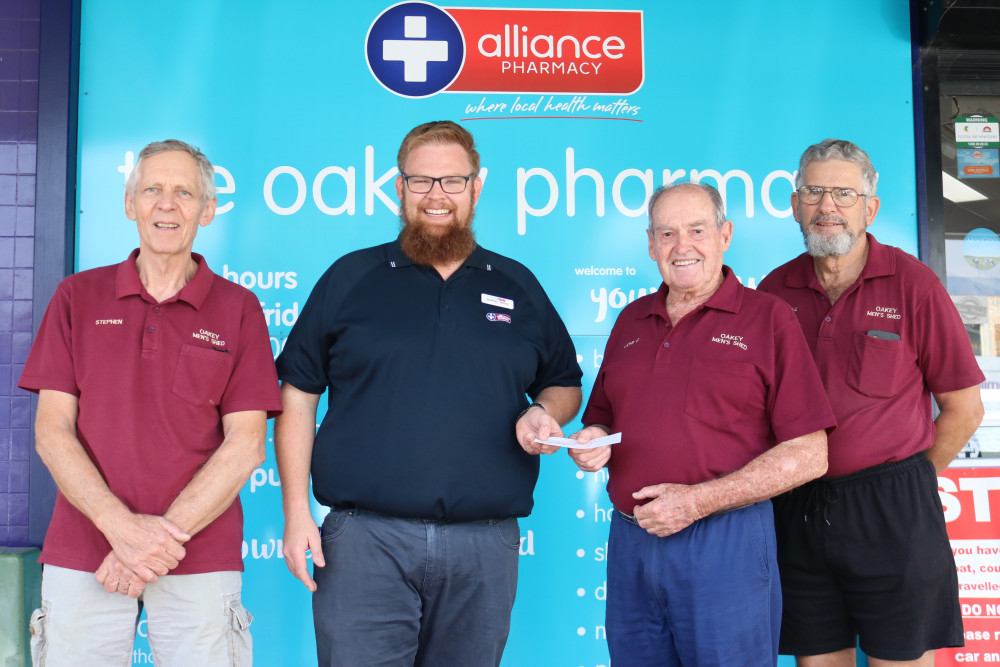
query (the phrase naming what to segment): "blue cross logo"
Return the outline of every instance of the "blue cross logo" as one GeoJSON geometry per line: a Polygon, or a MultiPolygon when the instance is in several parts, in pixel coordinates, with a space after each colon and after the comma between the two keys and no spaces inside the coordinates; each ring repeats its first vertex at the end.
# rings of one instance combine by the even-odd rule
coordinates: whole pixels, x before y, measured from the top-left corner
{"type": "Polygon", "coordinates": [[[422,2],[404,2],[388,8],[375,19],[366,38],[366,59],[371,72],[384,87],[400,96],[414,98],[428,97],[448,87],[461,71],[465,53],[464,39],[459,27],[452,17],[436,6],[422,2]]]}

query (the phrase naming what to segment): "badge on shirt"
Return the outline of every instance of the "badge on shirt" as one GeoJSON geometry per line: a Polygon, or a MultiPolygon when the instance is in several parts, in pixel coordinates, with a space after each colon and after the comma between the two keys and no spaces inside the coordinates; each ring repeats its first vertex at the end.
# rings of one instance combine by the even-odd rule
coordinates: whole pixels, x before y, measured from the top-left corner
{"type": "Polygon", "coordinates": [[[727,333],[721,333],[717,336],[711,336],[711,342],[712,342],[739,348],[743,350],[748,350],[748,345],[744,341],[744,337],[740,335],[736,335],[727,333]]]}
{"type": "Polygon", "coordinates": [[[482,303],[489,305],[505,308],[510,310],[514,310],[514,301],[510,299],[505,298],[482,293],[481,298],[482,303]]]}

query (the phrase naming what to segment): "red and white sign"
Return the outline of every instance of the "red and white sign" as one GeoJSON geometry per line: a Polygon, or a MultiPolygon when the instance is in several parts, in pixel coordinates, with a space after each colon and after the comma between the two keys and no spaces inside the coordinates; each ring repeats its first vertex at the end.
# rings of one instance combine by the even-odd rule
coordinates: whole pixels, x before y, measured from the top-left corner
{"type": "Polygon", "coordinates": [[[941,649],[936,652],[936,666],[943,667],[973,664],[1000,663],[1000,468],[960,468],[952,467],[945,470],[939,477],[939,489],[958,572],[960,598],[965,636],[965,648],[941,649]]]}
{"type": "Polygon", "coordinates": [[[444,8],[460,26],[466,45],[465,61],[458,78],[448,87],[447,92],[513,92],[627,94],[640,89],[644,78],[644,59],[642,11],[462,8],[444,8]]]}

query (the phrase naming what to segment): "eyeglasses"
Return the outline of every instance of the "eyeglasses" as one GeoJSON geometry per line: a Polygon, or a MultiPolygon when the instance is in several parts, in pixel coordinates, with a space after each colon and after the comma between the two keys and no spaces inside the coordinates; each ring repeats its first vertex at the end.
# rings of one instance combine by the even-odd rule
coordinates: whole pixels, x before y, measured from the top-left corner
{"type": "Polygon", "coordinates": [[[819,203],[826,193],[830,193],[834,202],[838,207],[847,208],[855,205],[860,197],[868,197],[869,195],[861,194],[851,188],[825,188],[818,186],[811,186],[807,185],[798,188],[797,192],[800,202],[811,205],[819,203]]]}
{"type": "Polygon", "coordinates": [[[469,182],[475,175],[473,174],[468,176],[446,176],[442,177],[412,176],[403,175],[402,177],[409,191],[415,194],[424,194],[428,193],[432,190],[435,183],[439,183],[443,192],[447,194],[458,194],[465,191],[469,182]]]}

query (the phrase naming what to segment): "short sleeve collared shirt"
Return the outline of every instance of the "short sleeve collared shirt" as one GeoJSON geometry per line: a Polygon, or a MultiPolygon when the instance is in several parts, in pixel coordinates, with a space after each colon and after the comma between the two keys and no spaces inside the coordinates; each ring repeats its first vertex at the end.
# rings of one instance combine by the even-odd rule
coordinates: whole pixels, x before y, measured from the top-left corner
{"type": "Polygon", "coordinates": [[[726,266],[723,284],[707,302],[672,326],[666,311],[667,286],[626,306],[615,323],[583,420],[584,424],[603,424],[623,434],[621,443],[613,446],[608,491],[616,507],[630,513],[636,504],[630,495],[644,486],[662,483],[696,484],[735,471],[778,443],[834,426],[835,421],[806,342],[791,310],[777,299],[743,287],[726,266]]]}
{"type": "Polygon", "coordinates": [[[839,427],[829,436],[829,476],[846,474],[889,461],[901,460],[931,447],[934,437],[930,394],[965,389],[985,379],[974,356],[964,325],[942,283],[929,268],[898,248],[881,244],[868,234],[868,260],[858,280],[831,305],[816,275],[812,258],[804,254],[769,273],[758,289],[777,295],[791,305],[800,322],[835,411],[839,427]]]}
{"type": "MultiPolygon", "coordinates": [[[[175,296],[158,304],[141,285],[135,263],[137,250],[123,263],[74,274],[61,282],[48,307],[18,385],[32,391],[51,389],[74,395],[79,401],[77,436],[113,493],[135,512],[161,516],[223,440],[222,415],[241,411],[266,410],[273,416],[282,409],[268,333],[260,305],[251,292],[214,274],[200,255],[193,255],[199,266],[192,280],[175,296]]],[[[95,571],[111,548],[99,530],[59,493],[40,561],[72,569],[95,571]]],[[[183,574],[242,569],[242,512],[238,497],[227,510],[186,544],[187,554],[172,574],[183,574]]]]}
{"type": "Polygon", "coordinates": [[[535,277],[520,263],[478,247],[446,281],[432,267],[417,265],[404,255],[397,241],[351,253],[338,260],[317,282],[278,359],[279,377],[302,391],[319,395],[328,390],[328,409],[316,437],[312,460],[313,492],[322,504],[355,506],[396,516],[449,521],[468,521],[527,515],[533,507],[532,494],[539,471],[539,457],[526,454],[515,439],[517,414],[546,387],[579,387],[582,374],[567,330],[535,277]]]}

